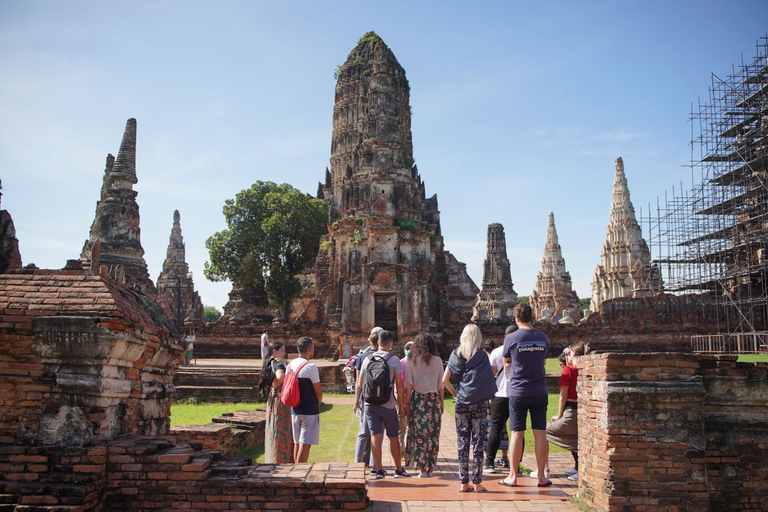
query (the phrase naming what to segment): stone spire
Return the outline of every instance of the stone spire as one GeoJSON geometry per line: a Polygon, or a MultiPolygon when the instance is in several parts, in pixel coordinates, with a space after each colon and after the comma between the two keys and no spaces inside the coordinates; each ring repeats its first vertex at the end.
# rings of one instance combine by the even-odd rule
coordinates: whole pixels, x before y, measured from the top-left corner
{"type": "Polygon", "coordinates": [[[600,263],[596,268],[592,283],[592,292],[591,309],[598,312],[603,301],[616,298],[637,297],[645,297],[661,291],[663,284],[657,267],[652,264],[648,246],[642,235],[630,197],[622,159],[618,158],[615,162],[615,171],[612,202],[606,236],[600,255],[600,263]]]}
{"type": "Polygon", "coordinates": [[[128,119],[117,159],[108,154],[101,192],[90,234],[84,245],[80,258],[85,269],[96,273],[100,264],[112,267],[121,266],[123,274],[136,290],[151,298],[155,298],[156,290],[149,276],[140,239],[140,224],[139,207],[136,201],[137,192],[131,188],[137,183],[136,164],[136,119],[128,119]],[[94,254],[99,254],[99,262],[92,261],[94,254]]]}
{"type": "Polygon", "coordinates": [[[373,208],[394,218],[397,208],[418,211],[421,193],[419,176],[413,173],[414,162],[412,151],[411,117],[409,104],[410,90],[404,70],[392,52],[377,34],[370,32],[364,35],[339,69],[334,109],[330,172],[326,172],[326,185],[323,195],[329,203],[332,220],[359,215],[370,215],[373,208]],[[389,183],[387,189],[397,185],[397,196],[390,200],[376,187],[371,187],[374,181],[389,183]]]}
{"type": "Polygon", "coordinates": [[[575,323],[581,318],[581,313],[578,295],[572,289],[571,275],[567,271],[559,242],[553,213],[549,213],[547,233],[541,269],[537,275],[535,287],[532,293],[530,302],[536,319],[540,319],[550,316],[555,319],[563,314],[563,310],[567,310],[575,323]],[[547,309],[549,314],[544,314],[547,309]]]}
{"type": "Polygon", "coordinates": [[[180,223],[180,213],[176,210],[173,217],[173,224],[166,256],[162,269],[157,281],[157,301],[172,319],[188,322],[202,322],[204,318],[203,313],[203,307],[199,294],[195,291],[192,276],[185,258],[185,246],[183,240],[180,223]]]}
{"type": "Polygon", "coordinates": [[[317,193],[329,204],[329,232],[323,240],[314,271],[300,277],[305,293],[294,303],[295,321],[325,323],[346,333],[364,333],[377,325],[403,334],[436,329],[458,309],[464,311],[456,317],[468,320],[477,289],[463,266],[444,250],[437,196],[426,197],[425,187],[413,158],[409,83],[404,70],[391,50],[377,34],[369,32],[362,36],[343,64],[337,70],[330,163],[317,193]]]}
{"type": "Polygon", "coordinates": [[[509,323],[513,318],[512,310],[517,303],[517,295],[513,288],[513,283],[511,277],[510,262],[507,256],[505,234],[503,224],[493,223],[488,226],[487,237],[487,255],[483,265],[483,271],[482,289],[477,295],[477,300],[473,308],[472,321],[480,323],[509,323]]]}
{"type": "MultiPolygon", "coordinates": [[[[0,274],[8,272],[10,270],[20,269],[22,266],[22,261],[19,249],[19,242],[16,236],[15,227],[10,213],[5,210],[0,210],[0,274]]],[[[0,200],[2,197],[2,182],[0,179],[0,200]]]]}

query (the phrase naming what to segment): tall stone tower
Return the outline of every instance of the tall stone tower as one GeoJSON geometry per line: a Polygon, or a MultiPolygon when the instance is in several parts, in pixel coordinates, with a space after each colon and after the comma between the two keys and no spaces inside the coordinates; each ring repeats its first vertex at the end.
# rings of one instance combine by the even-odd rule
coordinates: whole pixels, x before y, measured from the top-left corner
{"type": "Polygon", "coordinates": [[[483,264],[483,272],[482,289],[477,295],[477,301],[474,303],[472,321],[479,323],[510,323],[514,318],[512,310],[517,303],[517,294],[514,290],[511,277],[510,262],[507,256],[505,233],[503,225],[499,223],[493,223],[488,226],[487,237],[487,254],[483,264]]]}
{"type": "Polygon", "coordinates": [[[180,223],[180,215],[177,209],[173,216],[173,224],[166,256],[162,269],[157,281],[157,301],[166,312],[170,318],[178,321],[180,325],[184,322],[198,323],[204,321],[203,305],[198,293],[194,290],[194,283],[185,258],[185,250],[180,223]]]}
{"type": "Polygon", "coordinates": [[[370,32],[364,35],[337,71],[330,167],[318,189],[318,197],[325,199],[329,206],[330,216],[327,236],[323,240],[314,269],[301,275],[304,293],[294,304],[291,321],[324,323],[341,333],[363,333],[377,325],[402,334],[428,330],[455,321],[468,321],[477,288],[467,274],[464,266],[443,249],[437,196],[426,198],[425,187],[413,158],[409,97],[410,87],[404,70],[392,52],[377,34],[370,32]]]}
{"type": "Polygon", "coordinates": [[[131,188],[138,182],[136,171],[136,120],[132,118],[127,121],[117,160],[110,154],[107,158],[100,199],[97,203],[95,218],[91,227],[89,236],[84,245],[81,255],[81,260],[85,269],[97,272],[100,265],[112,267],[120,265],[126,278],[132,282],[134,289],[153,299],[156,295],[156,289],[149,276],[140,239],[140,224],[139,207],[136,201],[137,192],[131,188]],[[95,255],[99,258],[97,262],[92,261],[95,255]]]}
{"type": "Polygon", "coordinates": [[[599,312],[602,302],[615,298],[640,297],[648,296],[661,290],[663,286],[658,268],[652,264],[649,248],[642,236],[641,229],[636,219],[634,208],[631,202],[622,159],[619,157],[615,162],[615,171],[612,202],[606,236],[600,255],[600,263],[596,268],[592,283],[591,309],[599,312]]]}
{"type": "Polygon", "coordinates": [[[530,299],[535,318],[542,319],[545,308],[549,310],[553,318],[562,314],[563,310],[567,310],[574,321],[578,321],[581,317],[581,313],[578,295],[572,289],[572,282],[570,274],[566,269],[564,260],[555,225],[554,214],[549,214],[547,233],[541,269],[537,275],[535,286],[530,299]]]}

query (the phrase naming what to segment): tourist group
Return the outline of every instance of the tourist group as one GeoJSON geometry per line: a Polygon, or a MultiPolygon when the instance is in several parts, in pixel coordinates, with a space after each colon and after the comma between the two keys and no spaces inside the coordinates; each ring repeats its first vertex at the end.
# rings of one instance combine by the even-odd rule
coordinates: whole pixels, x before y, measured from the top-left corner
{"type": "MultiPolygon", "coordinates": [[[[530,474],[541,488],[552,485],[548,463],[549,441],[572,452],[575,467],[566,472],[570,480],[578,479],[577,393],[578,358],[589,351],[589,345],[578,343],[565,349],[560,357],[562,372],[559,382],[558,413],[547,422],[548,397],[545,364],[550,348],[547,336],[533,327],[533,311],[528,303],[520,303],[514,309],[515,322],[507,328],[503,344],[497,346],[493,340],[484,341],[480,329],[474,324],[465,325],[457,348],[452,352],[445,368],[434,339],[424,331],[405,344],[403,359],[392,353],[394,333],[375,326],[368,339],[368,346],[351,358],[345,371],[350,377],[349,390],[355,393],[354,411],[359,420],[355,459],[369,467],[371,477],[377,479],[388,477],[382,462],[383,437],[387,435],[394,465],[393,478],[409,478],[406,467],[413,467],[419,478],[431,478],[437,464],[445,390],[455,397],[455,419],[461,492],[485,492],[482,474],[508,470],[508,475],[497,483],[503,486],[517,486],[524,445],[524,436],[528,415],[533,430],[537,468],[530,474]],[[470,471],[470,449],[474,460],[470,471]],[[509,419],[511,435],[506,434],[509,419]],[[499,449],[503,455],[496,460],[499,449]]],[[[288,362],[285,344],[278,342],[270,343],[266,330],[261,339],[264,358],[260,386],[268,398],[265,440],[265,462],[278,464],[307,462],[311,446],[319,443],[321,388],[318,367],[311,362],[315,347],[309,337],[300,337],[297,344],[299,356],[288,362]]]]}

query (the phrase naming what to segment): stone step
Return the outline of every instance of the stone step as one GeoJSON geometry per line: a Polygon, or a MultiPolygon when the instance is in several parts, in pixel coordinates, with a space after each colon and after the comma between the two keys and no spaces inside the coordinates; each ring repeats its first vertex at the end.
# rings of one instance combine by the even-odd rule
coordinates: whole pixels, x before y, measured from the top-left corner
{"type": "Polygon", "coordinates": [[[229,458],[216,461],[211,464],[211,478],[230,478],[247,476],[253,464],[252,458],[229,458]]]}

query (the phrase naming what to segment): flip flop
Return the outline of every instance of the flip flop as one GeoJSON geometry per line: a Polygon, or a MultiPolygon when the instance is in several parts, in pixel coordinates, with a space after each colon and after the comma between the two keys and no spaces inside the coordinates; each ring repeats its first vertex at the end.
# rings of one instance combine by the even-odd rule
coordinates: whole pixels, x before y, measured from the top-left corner
{"type": "Polygon", "coordinates": [[[467,489],[463,489],[461,486],[458,491],[461,493],[465,492],[469,492],[473,489],[470,487],[465,488],[467,489]]]}
{"type": "Polygon", "coordinates": [[[509,487],[515,487],[518,485],[516,484],[511,484],[507,482],[506,481],[506,477],[505,479],[499,480],[498,483],[499,485],[509,487]]]}
{"type": "Polygon", "coordinates": [[[549,479],[546,483],[542,484],[541,483],[537,484],[537,487],[547,487],[552,485],[552,481],[550,480],[549,479]]]}
{"type": "Polygon", "coordinates": [[[487,488],[486,488],[479,484],[476,484],[474,490],[475,493],[483,493],[487,492],[487,488]]]}

